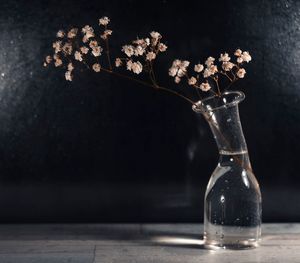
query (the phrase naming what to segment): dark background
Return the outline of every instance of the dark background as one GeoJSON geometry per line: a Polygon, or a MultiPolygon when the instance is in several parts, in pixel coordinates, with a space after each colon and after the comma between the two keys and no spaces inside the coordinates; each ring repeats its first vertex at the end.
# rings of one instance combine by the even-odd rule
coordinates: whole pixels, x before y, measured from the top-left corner
{"type": "MultiPolygon", "coordinates": [[[[250,51],[253,61],[248,65],[246,78],[235,87],[244,91],[247,97],[240,107],[241,118],[255,174],[260,183],[263,196],[263,221],[300,221],[299,133],[300,127],[300,1],[237,1],[111,1],[90,0],[86,1],[11,1],[1,2],[0,13],[0,222],[91,222],[144,221],[201,222],[203,218],[203,202],[205,187],[218,159],[218,152],[207,124],[191,110],[191,106],[179,98],[158,92],[126,80],[114,78],[105,74],[77,73],[72,83],[64,81],[62,71],[42,68],[43,57],[51,51],[51,44],[58,29],[89,24],[94,26],[102,15],[110,16],[113,31],[112,48],[118,55],[121,46],[138,36],[142,37],[154,30],[161,32],[169,48],[167,53],[158,60],[157,71],[161,83],[168,87],[177,88],[166,72],[174,58],[186,58],[195,63],[211,55],[217,57],[222,51],[232,52],[238,47],[250,51]]],[[[182,87],[187,95],[190,89],[182,87]]]]}

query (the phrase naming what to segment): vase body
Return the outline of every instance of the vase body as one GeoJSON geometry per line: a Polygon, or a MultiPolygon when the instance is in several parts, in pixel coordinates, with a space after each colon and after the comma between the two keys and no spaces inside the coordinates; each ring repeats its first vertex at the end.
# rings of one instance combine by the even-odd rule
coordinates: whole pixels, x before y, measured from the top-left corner
{"type": "Polygon", "coordinates": [[[253,248],[257,246],[260,240],[261,234],[261,195],[259,185],[253,173],[250,162],[247,148],[240,121],[238,107],[239,102],[245,98],[243,92],[226,92],[220,97],[211,97],[198,102],[194,105],[193,109],[197,112],[201,112],[209,124],[217,144],[220,156],[217,166],[212,174],[206,189],[204,209],[204,241],[205,247],[212,249],[224,248],[235,249],[253,248]]]}

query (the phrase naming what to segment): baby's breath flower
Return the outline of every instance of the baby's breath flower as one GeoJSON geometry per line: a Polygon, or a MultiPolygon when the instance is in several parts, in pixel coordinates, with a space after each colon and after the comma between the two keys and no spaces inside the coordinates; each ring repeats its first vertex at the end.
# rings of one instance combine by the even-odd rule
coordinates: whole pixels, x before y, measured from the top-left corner
{"type": "Polygon", "coordinates": [[[150,39],[148,38],[146,38],[144,39],[147,46],[151,45],[150,44],[150,39]]]}
{"type": "Polygon", "coordinates": [[[245,63],[246,62],[249,63],[250,62],[252,58],[249,53],[250,52],[244,51],[241,56],[241,57],[245,63]]]}
{"type": "Polygon", "coordinates": [[[134,47],[131,45],[125,45],[122,47],[122,51],[129,57],[132,57],[130,56],[134,55],[134,47]]]}
{"type": "Polygon", "coordinates": [[[92,50],[92,54],[96,57],[101,56],[101,52],[104,50],[99,46],[95,47],[93,47],[92,50]]]}
{"type": "Polygon", "coordinates": [[[122,64],[122,60],[120,58],[116,58],[115,63],[116,67],[120,67],[122,64]]]}
{"type": "Polygon", "coordinates": [[[66,71],[65,74],[65,79],[69,81],[72,81],[73,77],[71,71],[66,71]]]}
{"type": "Polygon", "coordinates": [[[206,68],[203,73],[203,77],[206,78],[208,78],[211,74],[210,70],[206,68]]]}
{"type": "Polygon", "coordinates": [[[237,59],[237,63],[242,63],[243,62],[243,58],[242,57],[238,57],[237,59]]]}
{"type": "Polygon", "coordinates": [[[159,51],[161,52],[165,52],[167,50],[167,46],[165,44],[161,43],[159,43],[158,48],[159,51]]]}
{"type": "Polygon", "coordinates": [[[205,62],[205,65],[208,67],[212,65],[214,63],[215,59],[216,58],[214,58],[210,56],[210,58],[209,56],[205,62]]]}
{"type": "Polygon", "coordinates": [[[59,53],[62,49],[62,41],[59,40],[59,41],[54,42],[52,45],[53,49],[54,49],[54,53],[59,53]]]}
{"type": "Polygon", "coordinates": [[[111,30],[105,30],[103,34],[101,36],[102,39],[106,40],[108,37],[109,36],[111,35],[113,31],[111,30]]]}
{"type": "Polygon", "coordinates": [[[209,83],[201,83],[200,87],[199,87],[202,91],[206,92],[211,89],[211,85],[210,87],[209,83]]]}
{"type": "Polygon", "coordinates": [[[134,50],[134,55],[136,56],[143,55],[145,53],[145,49],[140,45],[138,45],[134,50]]]}
{"type": "Polygon", "coordinates": [[[175,67],[171,66],[173,67],[169,68],[169,75],[173,77],[175,77],[177,73],[178,69],[179,68],[175,67]]]}
{"type": "Polygon", "coordinates": [[[52,59],[52,57],[48,55],[49,56],[46,56],[45,60],[47,64],[51,63],[52,59]]]}
{"type": "Polygon", "coordinates": [[[149,38],[144,38],[146,39],[139,39],[132,41],[132,43],[143,47],[144,48],[146,48],[150,43],[150,42],[149,38]]]}
{"type": "Polygon", "coordinates": [[[86,38],[87,39],[88,39],[95,36],[94,31],[94,29],[88,25],[86,25],[86,26],[82,28],[82,32],[83,32],[86,38]]]}
{"type": "Polygon", "coordinates": [[[58,38],[63,38],[65,36],[65,32],[63,30],[59,30],[56,35],[58,38]]]}
{"type": "Polygon", "coordinates": [[[99,25],[105,25],[103,26],[107,25],[109,25],[107,24],[111,21],[110,20],[108,17],[104,16],[100,18],[99,21],[99,25]]]}
{"type": "Polygon", "coordinates": [[[87,43],[89,39],[85,34],[82,39],[83,43],[87,43]]]}
{"type": "Polygon", "coordinates": [[[81,49],[80,50],[82,54],[87,54],[89,50],[90,49],[84,46],[83,46],[79,48],[81,49]]]}
{"type": "Polygon", "coordinates": [[[155,59],[156,58],[156,54],[154,52],[150,51],[151,52],[148,52],[146,56],[146,60],[151,61],[155,59]]]}
{"type": "Polygon", "coordinates": [[[244,78],[244,77],[246,73],[245,69],[241,68],[236,72],[237,77],[240,78],[244,78]]]}
{"type": "Polygon", "coordinates": [[[95,63],[94,65],[93,63],[92,69],[96,72],[100,72],[101,68],[101,65],[97,63],[95,63]]]}
{"type": "Polygon", "coordinates": [[[197,83],[197,79],[194,77],[192,77],[188,79],[188,84],[191,85],[195,85],[197,83]]]}
{"type": "Polygon", "coordinates": [[[224,52],[226,53],[220,55],[219,61],[223,62],[227,62],[230,61],[231,58],[229,57],[228,53],[224,52]]]}
{"type": "Polygon", "coordinates": [[[133,63],[132,60],[128,60],[126,64],[126,66],[127,70],[131,71],[133,63]]]}
{"type": "Polygon", "coordinates": [[[234,53],[234,55],[239,57],[240,56],[242,55],[242,50],[241,49],[237,49],[234,53]]]}
{"type": "Polygon", "coordinates": [[[48,65],[45,61],[43,64],[44,67],[47,67],[48,65]]]}
{"type": "Polygon", "coordinates": [[[230,71],[234,66],[234,64],[230,62],[223,62],[222,64],[222,68],[226,71],[230,71]]]}
{"type": "Polygon", "coordinates": [[[132,62],[131,70],[134,72],[132,73],[138,74],[142,72],[143,68],[142,64],[138,61],[133,63],[132,62]]]}
{"type": "Polygon", "coordinates": [[[82,55],[79,51],[75,51],[74,55],[75,59],[75,60],[82,61],[83,60],[82,55]]]}
{"type": "Polygon", "coordinates": [[[185,75],[186,71],[184,68],[179,68],[177,72],[177,76],[179,77],[183,77],[185,75]]]}
{"type": "Polygon", "coordinates": [[[55,67],[63,66],[62,65],[63,63],[61,59],[60,58],[56,58],[54,63],[55,67]]]}
{"type": "Polygon", "coordinates": [[[176,76],[174,80],[176,84],[177,83],[178,84],[181,80],[181,78],[177,76],[176,76]]]}
{"type": "Polygon", "coordinates": [[[202,72],[204,68],[205,67],[201,64],[196,64],[194,67],[194,71],[198,73],[202,72]]]}
{"type": "Polygon", "coordinates": [[[161,38],[161,34],[157,32],[153,31],[150,33],[150,34],[152,38],[157,39],[161,38]]]}
{"type": "Polygon", "coordinates": [[[65,43],[63,47],[62,46],[62,50],[65,54],[70,55],[72,54],[73,48],[71,43],[65,43]]]}
{"type": "Polygon", "coordinates": [[[98,42],[95,40],[93,40],[89,42],[90,49],[91,48],[93,48],[98,46],[98,42]]]}
{"type": "Polygon", "coordinates": [[[70,62],[67,67],[68,69],[68,71],[72,72],[74,69],[74,67],[72,63],[70,62]]]}
{"type": "Polygon", "coordinates": [[[78,28],[73,28],[68,32],[67,37],[71,39],[76,37],[78,30],[78,28]]]}

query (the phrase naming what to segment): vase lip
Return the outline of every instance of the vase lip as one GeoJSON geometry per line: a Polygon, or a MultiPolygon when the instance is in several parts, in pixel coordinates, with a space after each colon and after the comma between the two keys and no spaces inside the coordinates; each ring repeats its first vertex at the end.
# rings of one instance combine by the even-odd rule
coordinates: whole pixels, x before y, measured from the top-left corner
{"type": "Polygon", "coordinates": [[[223,108],[227,108],[235,106],[245,99],[245,94],[241,91],[226,91],[221,94],[221,96],[216,95],[210,96],[201,100],[197,101],[192,107],[193,110],[197,113],[202,113],[210,111],[210,112],[218,110],[223,108]],[[217,98],[222,99],[221,104],[217,104],[212,106],[208,104],[210,103],[208,102],[212,101],[217,98]],[[232,96],[231,95],[235,96],[228,102],[226,99],[226,97],[232,96]]]}

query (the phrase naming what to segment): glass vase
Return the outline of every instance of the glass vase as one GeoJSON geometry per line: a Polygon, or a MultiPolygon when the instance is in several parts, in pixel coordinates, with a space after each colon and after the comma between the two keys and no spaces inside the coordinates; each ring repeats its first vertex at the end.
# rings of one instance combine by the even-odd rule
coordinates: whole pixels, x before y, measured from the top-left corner
{"type": "Polygon", "coordinates": [[[261,195],[259,185],[252,170],[249,158],[248,152],[239,117],[238,105],[245,97],[244,93],[237,91],[225,92],[220,96],[213,96],[197,102],[193,107],[194,112],[203,114],[210,127],[216,142],[220,154],[219,161],[208,183],[205,195],[204,214],[204,243],[206,248],[213,249],[225,248],[234,249],[254,248],[258,245],[261,235],[261,195]]]}

